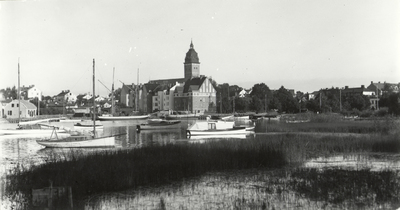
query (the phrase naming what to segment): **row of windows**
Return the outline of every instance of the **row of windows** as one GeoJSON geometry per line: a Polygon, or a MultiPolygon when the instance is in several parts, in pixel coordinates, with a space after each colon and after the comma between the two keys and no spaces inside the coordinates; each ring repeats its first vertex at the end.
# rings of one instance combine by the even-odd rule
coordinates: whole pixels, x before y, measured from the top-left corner
{"type": "MultiPolygon", "coordinates": [[[[11,107],[14,107],[15,105],[13,102],[11,105],[11,107]]],[[[16,104],[16,108],[17,107],[19,107],[19,104],[16,104]]]]}
{"type": "Polygon", "coordinates": [[[188,96],[199,95],[197,96],[205,95],[209,95],[210,96],[215,94],[203,93],[187,93],[185,94],[174,94],[174,96],[188,96]]]}

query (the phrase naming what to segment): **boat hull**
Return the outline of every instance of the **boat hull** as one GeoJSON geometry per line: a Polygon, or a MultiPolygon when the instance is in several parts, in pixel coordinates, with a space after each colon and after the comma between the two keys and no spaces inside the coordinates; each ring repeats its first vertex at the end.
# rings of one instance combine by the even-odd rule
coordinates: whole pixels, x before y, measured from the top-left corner
{"type": "Polygon", "coordinates": [[[43,146],[51,148],[90,148],[97,147],[95,148],[102,147],[114,147],[115,145],[115,136],[108,137],[104,137],[93,139],[78,139],[76,140],[72,135],[70,138],[63,140],[37,140],[37,143],[43,146]]]}
{"type": "Polygon", "coordinates": [[[150,130],[167,129],[175,129],[179,128],[179,121],[178,123],[168,124],[143,124],[137,125],[137,130],[150,130]]]}
{"type": "Polygon", "coordinates": [[[187,135],[190,136],[212,135],[216,136],[225,135],[235,135],[246,134],[246,128],[242,127],[238,127],[238,128],[227,129],[221,130],[187,130],[187,135]]]}
{"type": "MultiPolygon", "coordinates": [[[[0,135],[39,135],[41,134],[46,135],[50,135],[53,133],[53,129],[2,129],[4,130],[0,130],[0,135]]],[[[54,132],[61,133],[66,133],[66,131],[64,130],[57,130],[54,132]]]]}
{"type": "Polygon", "coordinates": [[[149,115],[141,115],[139,116],[98,116],[98,119],[102,121],[111,121],[128,120],[140,120],[149,118],[149,115]]]}

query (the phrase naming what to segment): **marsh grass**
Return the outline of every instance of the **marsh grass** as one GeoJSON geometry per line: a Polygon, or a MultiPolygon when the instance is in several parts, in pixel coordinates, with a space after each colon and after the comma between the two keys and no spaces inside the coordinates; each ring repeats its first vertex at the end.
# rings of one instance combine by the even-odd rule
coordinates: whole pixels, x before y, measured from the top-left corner
{"type": "Polygon", "coordinates": [[[91,195],[137,188],[143,186],[161,185],[191,177],[202,175],[207,172],[229,170],[235,170],[253,168],[275,168],[285,165],[285,159],[283,153],[270,147],[267,141],[256,140],[251,143],[242,140],[215,141],[207,144],[194,144],[168,145],[148,147],[132,150],[106,151],[98,152],[88,155],[82,155],[74,153],[67,157],[59,158],[43,164],[26,168],[16,168],[6,176],[7,181],[5,185],[6,192],[10,195],[20,192],[28,198],[32,188],[39,188],[48,187],[50,179],[54,186],[72,186],[75,205],[82,206],[83,199],[91,195]]]}
{"type": "Polygon", "coordinates": [[[369,134],[382,134],[386,135],[391,134],[398,132],[400,127],[400,123],[398,119],[389,117],[379,118],[372,118],[369,120],[347,120],[339,119],[337,116],[332,119],[326,116],[310,115],[312,116],[305,115],[299,119],[302,120],[309,120],[308,122],[296,123],[286,123],[286,119],[284,118],[277,122],[267,120],[259,121],[257,126],[260,132],[305,132],[328,133],[346,133],[369,134]]]}
{"type": "MultiPolygon", "coordinates": [[[[276,135],[260,135],[244,140],[233,139],[207,142],[203,144],[192,144],[182,143],[159,145],[126,150],[100,151],[87,154],[72,151],[63,153],[59,155],[49,154],[47,159],[40,165],[19,166],[8,171],[2,183],[8,197],[15,202],[16,209],[31,209],[31,199],[30,194],[32,188],[41,188],[50,186],[48,181],[52,181],[54,186],[72,186],[74,205],[77,209],[92,205],[87,203],[87,199],[113,192],[119,192],[132,189],[142,189],[163,186],[212,173],[253,169],[261,170],[268,169],[278,170],[285,166],[296,168],[309,158],[345,153],[396,152],[400,151],[399,132],[395,129],[399,121],[333,121],[324,123],[313,122],[296,124],[268,123],[260,125],[282,132],[276,135]],[[17,204],[20,200],[24,200],[23,204],[17,204]]],[[[287,202],[280,207],[290,205],[304,205],[312,199],[328,200],[315,203],[318,208],[322,208],[325,203],[336,204],[337,201],[350,202],[361,202],[372,198],[377,199],[387,186],[389,192],[399,196],[399,192],[392,190],[391,186],[383,184],[400,174],[390,172],[378,174],[370,171],[350,172],[336,170],[329,173],[312,169],[300,169],[296,171],[285,171],[285,177],[275,177],[272,185],[260,194],[256,194],[260,200],[254,201],[242,191],[242,197],[235,197],[231,207],[263,209],[272,207],[271,202],[278,198],[287,202]],[[335,182],[342,186],[335,190],[342,195],[333,196],[331,191],[324,191],[320,197],[310,191],[314,190],[321,191],[335,182]],[[364,181],[375,181],[382,184],[364,187],[355,179],[358,175],[364,177],[364,181]],[[264,201],[262,195],[272,199],[270,203],[264,201]],[[362,194],[365,190],[369,191],[373,190],[372,194],[362,194]],[[345,200],[349,195],[355,198],[352,200],[345,200]],[[378,191],[374,186],[382,187],[382,191],[378,191]],[[362,193],[354,192],[360,188],[362,193]],[[375,178],[378,176],[390,178],[375,178]],[[348,193],[347,188],[353,190],[348,193]],[[342,177],[347,177],[343,182],[342,177]],[[301,198],[306,195],[307,199],[301,198]]],[[[168,196],[164,195],[156,199],[155,208],[169,207],[171,201],[168,196]]],[[[391,197],[388,203],[397,202],[396,198],[391,197]]],[[[398,182],[389,181],[395,186],[400,187],[398,182]]],[[[195,192],[196,186],[192,186],[192,192],[195,192]]],[[[254,181],[244,181],[246,185],[254,181]]],[[[229,189],[226,185],[222,189],[229,189]]]]}
{"type": "Polygon", "coordinates": [[[325,169],[327,170],[313,169],[304,169],[302,168],[294,170],[291,174],[292,178],[289,182],[291,187],[303,196],[307,197],[313,200],[322,200],[334,204],[341,204],[346,203],[354,205],[359,208],[364,208],[373,206],[375,204],[380,204],[391,203],[396,205],[400,205],[400,171],[375,171],[373,172],[367,169],[363,170],[325,169]]]}
{"type": "Polygon", "coordinates": [[[110,194],[106,196],[94,197],[91,204],[87,203],[85,209],[396,209],[399,204],[399,172],[384,171],[380,172],[372,172],[367,170],[355,171],[349,171],[338,169],[322,170],[298,168],[294,169],[284,168],[271,170],[246,170],[208,173],[200,178],[196,178],[160,187],[135,189],[137,190],[110,194]]]}

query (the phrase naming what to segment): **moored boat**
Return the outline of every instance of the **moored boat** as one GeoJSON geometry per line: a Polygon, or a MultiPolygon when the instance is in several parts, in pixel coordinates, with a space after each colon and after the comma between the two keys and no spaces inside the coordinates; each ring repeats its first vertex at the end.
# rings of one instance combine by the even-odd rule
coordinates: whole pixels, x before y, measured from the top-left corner
{"type": "Polygon", "coordinates": [[[98,119],[102,121],[111,121],[128,120],[141,120],[149,118],[149,115],[135,115],[133,116],[98,116],[98,119]]]}
{"type": "Polygon", "coordinates": [[[197,122],[189,127],[187,130],[187,135],[189,136],[204,135],[231,135],[242,134],[246,134],[246,128],[244,127],[238,126],[234,126],[234,122],[228,121],[204,121],[200,122],[197,122]]]}
{"type": "MultiPolygon", "coordinates": [[[[48,147],[69,148],[92,147],[114,147],[115,143],[115,135],[111,136],[99,136],[96,131],[96,125],[95,120],[96,116],[95,107],[95,97],[92,97],[94,106],[93,107],[93,114],[92,125],[93,131],[91,134],[81,135],[73,135],[67,138],[63,139],[58,139],[57,133],[53,133],[51,135],[49,139],[43,140],[37,140],[38,144],[48,147]],[[52,138],[54,134],[56,139],[52,138]]],[[[93,58],[93,95],[95,95],[95,61],[93,58]]]]}
{"type": "Polygon", "coordinates": [[[71,136],[64,139],[60,139],[52,140],[53,139],[45,140],[37,140],[37,143],[43,146],[51,148],[75,148],[106,147],[114,147],[115,143],[115,136],[99,137],[90,137],[86,135],[82,135],[84,136],[71,136]]]}
{"type": "Polygon", "coordinates": [[[143,123],[139,125],[137,125],[137,129],[138,131],[143,130],[149,130],[164,129],[179,128],[178,124],[182,121],[178,120],[174,120],[156,119],[150,119],[146,122],[148,123],[143,123]]]}

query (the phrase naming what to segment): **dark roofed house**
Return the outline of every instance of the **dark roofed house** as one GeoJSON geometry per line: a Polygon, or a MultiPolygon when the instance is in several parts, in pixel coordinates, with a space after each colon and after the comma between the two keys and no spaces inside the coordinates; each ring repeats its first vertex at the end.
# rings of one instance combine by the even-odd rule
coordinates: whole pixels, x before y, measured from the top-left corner
{"type": "Polygon", "coordinates": [[[216,108],[216,90],[210,79],[204,76],[194,77],[185,82],[184,87],[176,87],[174,93],[174,110],[181,111],[189,111],[193,113],[201,114],[207,111],[211,111],[215,112],[216,108]]]}
{"type": "Polygon", "coordinates": [[[393,83],[385,83],[387,82],[381,83],[382,82],[374,83],[372,80],[371,83],[367,88],[368,89],[375,92],[375,95],[380,96],[384,93],[387,92],[395,92],[395,93],[399,92],[400,87],[400,83],[397,84],[393,83]]]}

